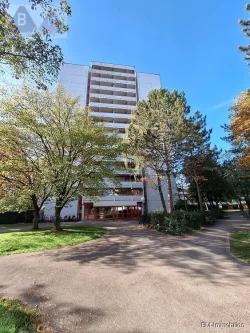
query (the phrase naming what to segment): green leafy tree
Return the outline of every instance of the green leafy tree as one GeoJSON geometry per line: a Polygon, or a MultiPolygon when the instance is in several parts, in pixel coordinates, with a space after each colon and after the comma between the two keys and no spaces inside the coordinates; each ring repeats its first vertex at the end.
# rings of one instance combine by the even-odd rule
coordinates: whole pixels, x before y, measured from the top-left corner
{"type": "Polygon", "coordinates": [[[104,126],[100,124],[100,120],[89,117],[89,110],[81,107],[79,99],[67,94],[62,87],[58,87],[56,91],[34,90],[28,87],[24,87],[1,99],[3,126],[22,134],[21,138],[25,138],[25,142],[22,142],[22,147],[26,146],[25,155],[27,154],[29,160],[40,160],[42,164],[41,173],[41,182],[46,184],[51,191],[51,196],[56,200],[54,229],[58,231],[62,230],[60,224],[60,214],[63,207],[72,199],[82,194],[89,197],[96,197],[102,195],[107,187],[107,180],[112,181],[115,177],[115,161],[123,149],[122,142],[116,134],[109,134],[104,126]]]}
{"type": "MultiPolygon", "coordinates": [[[[11,73],[15,78],[20,79],[24,77],[28,77],[35,82],[38,87],[46,87],[47,84],[53,82],[57,77],[63,63],[63,55],[61,49],[58,45],[53,45],[49,30],[44,28],[40,31],[35,30],[27,36],[22,35],[15,24],[13,17],[8,13],[9,5],[9,0],[1,0],[0,5],[0,64],[6,66],[11,69],[11,73]]],[[[47,18],[48,22],[54,25],[57,33],[61,34],[67,31],[68,27],[65,22],[66,18],[71,15],[71,10],[69,5],[66,0],[61,0],[58,7],[53,6],[53,0],[30,0],[31,8],[35,11],[39,6],[42,10],[41,15],[44,19],[47,18]]],[[[4,74],[5,66],[0,70],[0,74],[4,74]]]]}
{"type": "Polygon", "coordinates": [[[133,114],[132,120],[128,132],[128,138],[131,145],[134,149],[136,153],[141,159],[143,165],[154,171],[156,175],[157,183],[164,210],[166,209],[161,188],[161,178],[165,177],[167,181],[168,197],[168,211],[172,212],[174,208],[172,188],[172,181],[173,173],[180,163],[184,147],[185,137],[186,116],[188,115],[189,111],[184,92],[179,93],[177,90],[171,92],[166,89],[157,89],[151,91],[148,95],[148,101],[143,100],[139,102],[136,109],[133,114]]]}
{"type": "Polygon", "coordinates": [[[37,230],[39,221],[40,213],[44,203],[50,197],[50,187],[42,177],[43,160],[34,156],[28,145],[27,147],[26,136],[22,136],[22,133],[17,131],[13,128],[0,124],[0,135],[1,139],[0,144],[0,195],[1,195],[0,206],[0,211],[25,211],[32,207],[34,211],[33,230],[37,230]]]}
{"type": "MultiPolygon", "coordinates": [[[[212,206],[214,201],[218,207],[219,201],[224,201],[231,200],[234,195],[234,189],[226,174],[226,170],[224,167],[224,165],[219,162],[220,152],[215,148],[209,151],[208,152],[204,161],[204,162],[198,170],[199,174],[203,176],[204,181],[200,182],[200,191],[204,202],[209,202],[212,206]]],[[[189,192],[193,197],[197,198],[197,190],[196,185],[192,177],[190,180],[189,192]]]]}
{"type": "MultiPolygon", "coordinates": [[[[243,33],[244,33],[247,38],[250,38],[250,19],[246,20],[241,19],[239,22],[242,28],[243,33]]],[[[245,56],[244,58],[247,62],[249,66],[250,56],[250,44],[246,46],[240,46],[239,49],[241,52],[245,53],[245,56]]],[[[250,4],[247,4],[245,9],[249,14],[250,8],[250,4]]]]}
{"type": "Polygon", "coordinates": [[[203,117],[199,111],[196,111],[195,115],[188,120],[188,124],[187,128],[189,129],[188,134],[186,138],[186,154],[182,166],[182,173],[188,178],[189,182],[194,181],[196,188],[199,206],[202,213],[204,210],[201,190],[200,187],[200,183],[206,181],[205,177],[201,171],[207,160],[207,155],[210,149],[210,138],[212,130],[206,130],[206,117],[203,117]]]}
{"type": "Polygon", "coordinates": [[[227,180],[231,185],[233,189],[233,193],[234,199],[238,200],[241,202],[244,197],[249,210],[250,212],[250,171],[248,170],[242,169],[237,160],[235,159],[229,159],[225,161],[224,160],[224,165],[225,173],[227,180]]]}

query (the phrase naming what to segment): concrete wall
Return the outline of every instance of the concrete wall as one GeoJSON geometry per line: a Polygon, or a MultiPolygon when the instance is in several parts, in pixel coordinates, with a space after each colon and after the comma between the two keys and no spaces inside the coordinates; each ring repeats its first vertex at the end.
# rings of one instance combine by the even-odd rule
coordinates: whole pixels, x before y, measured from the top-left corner
{"type": "MultiPolygon", "coordinates": [[[[73,216],[77,217],[78,209],[78,200],[74,200],[70,202],[62,209],[60,216],[63,218],[66,216],[73,216]]],[[[54,217],[55,213],[54,211],[55,205],[55,201],[48,201],[44,203],[44,216],[45,218],[49,218],[54,217]]]]}
{"type": "Polygon", "coordinates": [[[161,88],[160,75],[158,74],[138,73],[136,73],[137,81],[138,96],[138,100],[146,100],[149,92],[154,89],[158,89],[161,88]]]}
{"type": "Polygon", "coordinates": [[[74,96],[79,96],[80,94],[80,101],[83,107],[85,107],[86,106],[87,96],[88,80],[89,66],[77,65],[69,64],[65,64],[62,69],[60,74],[59,83],[59,84],[63,85],[67,92],[68,92],[74,96]]]}

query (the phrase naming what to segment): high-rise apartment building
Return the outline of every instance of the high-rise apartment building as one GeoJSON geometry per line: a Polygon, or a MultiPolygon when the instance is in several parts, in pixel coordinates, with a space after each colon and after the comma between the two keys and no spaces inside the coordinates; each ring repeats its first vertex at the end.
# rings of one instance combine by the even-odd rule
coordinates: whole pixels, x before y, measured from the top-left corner
{"type": "MultiPolygon", "coordinates": [[[[161,87],[160,78],[159,74],[137,73],[134,66],[110,64],[112,63],[92,62],[90,67],[81,65],[69,64],[65,64],[61,72],[60,79],[60,84],[64,86],[66,90],[72,94],[81,96],[81,103],[83,107],[89,106],[91,110],[91,116],[101,116],[110,132],[116,130],[121,138],[125,136],[125,130],[129,126],[132,112],[136,107],[138,100],[147,99],[148,93],[153,89],[157,89],[161,87]]],[[[149,212],[162,207],[158,192],[149,181],[152,176],[148,171],[144,180],[140,171],[137,177],[134,176],[134,163],[132,159],[130,162],[126,163],[126,170],[117,172],[117,176],[121,185],[115,188],[108,188],[106,196],[100,198],[95,202],[83,197],[79,205],[77,214],[81,214],[82,219],[88,220],[95,219],[111,218],[116,219],[126,219],[137,218],[141,213],[146,199],[149,212]]],[[[166,186],[163,186],[165,198],[167,201],[166,186]]],[[[119,163],[124,163],[122,157],[119,163]]]]}

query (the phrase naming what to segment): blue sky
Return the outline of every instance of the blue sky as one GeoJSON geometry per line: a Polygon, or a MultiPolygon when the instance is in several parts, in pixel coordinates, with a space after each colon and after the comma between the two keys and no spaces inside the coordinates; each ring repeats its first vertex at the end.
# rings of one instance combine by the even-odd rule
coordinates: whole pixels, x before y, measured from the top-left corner
{"type": "Polygon", "coordinates": [[[135,65],[137,71],[157,73],[161,75],[162,86],[171,90],[175,88],[185,91],[187,99],[193,111],[198,109],[207,116],[208,127],[213,128],[212,143],[225,148],[225,144],[219,138],[225,134],[219,126],[228,121],[228,110],[235,96],[249,87],[249,71],[242,54],[238,51],[238,45],[244,45],[248,42],[241,31],[238,21],[239,18],[248,18],[245,9],[246,0],[188,0],[91,0],[69,0],[72,7],[72,17],[69,21],[70,30],[66,39],[57,40],[62,47],[66,62],[89,65],[92,60],[122,64],[135,65]]]}

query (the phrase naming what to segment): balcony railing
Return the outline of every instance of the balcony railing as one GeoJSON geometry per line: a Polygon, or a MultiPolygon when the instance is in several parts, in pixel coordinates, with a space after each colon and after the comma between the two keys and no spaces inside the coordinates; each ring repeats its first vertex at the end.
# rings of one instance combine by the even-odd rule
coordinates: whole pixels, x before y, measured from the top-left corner
{"type": "Polygon", "coordinates": [[[97,82],[95,81],[102,82],[106,82],[114,84],[119,84],[129,86],[127,85],[131,86],[134,86],[135,88],[135,81],[121,80],[108,78],[98,77],[93,77],[92,75],[91,80],[91,82],[97,82]]]}
{"type": "Polygon", "coordinates": [[[90,87],[90,91],[92,90],[107,91],[107,94],[115,92],[132,93],[136,93],[135,87],[134,89],[123,88],[121,87],[112,87],[101,85],[96,85],[92,84],[90,87]]]}
{"type": "Polygon", "coordinates": [[[125,123],[117,123],[109,122],[105,122],[102,124],[106,127],[116,129],[122,128],[123,129],[127,128],[129,125],[129,123],[123,124],[125,123]]]}
{"type": "Polygon", "coordinates": [[[124,96],[110,95],[104,94],[90,93],[90,98],[106,99],[111,100],[116,100],[127,101],[131,101],[136,102],[137,100],[137,98],[136,97],[124,96]]]}
{"type": "Polygon", "coordinates": [[[116,77],[123,77],[124,79],[129,78],[135,78],[135,74],[127,73],[118,72],[114,71],[102,70],[96,69],[92,69],[92,73],[95,74],[106,75],[116,77]]]}
{"type": "Polygon", "coordinates": [[[121,181],[116,185],[114,185],[114,184],[110,182],[106,182],[105,185],[108,188],[117,188],[134,189],[142,189],[143,187],[143,183],[141,181],[135,182],[137,181],[121,181]]]}
{"type": "MultiPolygon", "coordinates": [[[[141,202],[141,199],[143,195],[124,195],[111,195],[107,196],[101,197],[96,198],[98,202],[99,207],[101,203],[103,201],[128,201],[137,202],[141,202]]],[[[89,199],[85,200],[88,201],[89,201],[89,199]]]]}
{"type": "Polygon", "coordinates": [[[96,66],[108,68],[114,68],[126,70],[135,71],[135,67],[134,66],[122,65],[118,64],[106,63],[94,61],[92,62],[92,66],[96,66]]]}
{"type": "Polygon", "coordinates": [[[90,102],[89,104],[90,108],[92,107],[96,107],[101,108],[105,110],[105,108],[115,109],[130,110],[135,110],[136,108],[136,106],[130,105],[124,105],[114,104],[102,103],[94,102],[90,102]]]}
{"type": "Polygon", "coordinates": [[[91,115],[92,116],[104,118],[117,119],[126,119],[130,120],[131,118],[131,114],[124,114],[114,113],[98,112],[91,111],[90,113],[91,115]]]}

